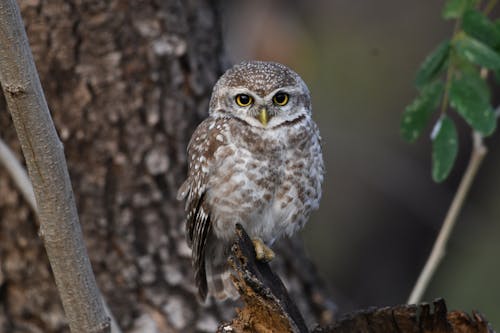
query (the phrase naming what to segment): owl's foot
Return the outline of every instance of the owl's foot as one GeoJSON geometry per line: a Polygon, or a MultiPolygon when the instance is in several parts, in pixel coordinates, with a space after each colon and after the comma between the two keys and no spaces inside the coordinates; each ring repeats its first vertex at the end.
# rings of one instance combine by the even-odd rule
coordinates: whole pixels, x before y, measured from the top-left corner
{"type": "Polygon", "coordinates": [[[256,259],[265,262],[269,262],[274,259],[275,255],[275,253],[267,246],[264,243],[260,238],[256,238],[252,240],[256,254],[256,259]]]}

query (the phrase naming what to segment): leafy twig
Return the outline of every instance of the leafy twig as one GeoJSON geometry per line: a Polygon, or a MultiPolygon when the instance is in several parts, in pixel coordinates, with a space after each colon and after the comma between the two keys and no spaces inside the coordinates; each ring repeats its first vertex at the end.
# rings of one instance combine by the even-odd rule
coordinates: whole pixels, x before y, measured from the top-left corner
{"type": "MultiPolygon", "coordinates": [[[[450,55],[450,63],[447,69],[446,75],[445,88],[443,98],[441,103],[440,112],[441,116],[443,116],[444,115],[446,111],[448,106],[449,92],[451,85],[451,81],[453,74],[455,67],[454,69],[453,60],[454,56],[453,55],[453,50],[450,55]]],[[[452,40],[456,36],[460,28],[461,22],[462,21],[458,19],[455,23],[452,35],[452,40]]]]}
{"type": "Polygon", "coordinates": [[[409,304],[419,303],[435,271],[444,257],[447,243],[465,199],[481,163],[487,152],[487,150],[483,143],[482,135],[475,131],[473,133],[473,149],[470,160],[444,221],[442,227],[436,240],[430,255],[422,271],[408,300],[409,304]]]}
{"type": "MultiPolygon", "coordinates": [[[[459,213],[463,205],[466,196],[470,188],[478,170],[487,152],[487,148],[483,145],[483,137],[478,131],[472,131],[473,147],[470,160],[455,195],[429,257],[414,287],[408,300],[408,304],[418,303],[421,299],[431,279],[440,263],[445,255],[447,243],[457,219],[459,213]]],[[[488,74],[488,70],[482,67],[480,73],[482,79],[486,79],[488,74]]]]}
{"type": "MultiPolygon", "coordinates": [[[[470,160],[428,259],[409,298],[408,303],[418,303],[445,253],[446,245],[464,201],[487,150],[483,143],[483,136],[491,135],[496,128],[497,112],[492,109],[490,103],[490,92],[485,81],[489,70],[500,70],[500,53],[495,49],[500,40],[500,31],[497,25],[485,16],[496,4],[498,0],[489,0],[483,14],[474,8],[473,2],[447,0],[442,14],[445,19],[456,19],[448,61],[445,87],[440,109],[441,115],[439,126],[448,109],[448,104],[471,126],[474,144],[470,160]],[[480,79],[475,71],[475,65],[480,67],[480,79]],[[458,78],[453,77],[455,71],[461,74],[458,78]]],[[[458,140],[454,123],[447,117],[449,126],[442,136],[433,135],[433,179],[441,182],[447,177],[454,163],[458,149],[458,140]]],[[[428,108],[434,107],[434,103],[422,103],[431,96],[424,87],[420,97],[406,109],[402,128],[406,138],[413,140],[419,135],[428,117],[428,108]]],[[[427,89],[433,88],[437,92],[440,85],[429,86],[429,81],[433,76],[424,74],[439,72],[437,66],[444,53],[439,48],[425,60],[417,75],[420,85],[427,82],[427,89]]],[[[439,131],[444,127],[435,127],[439,131]]]]}

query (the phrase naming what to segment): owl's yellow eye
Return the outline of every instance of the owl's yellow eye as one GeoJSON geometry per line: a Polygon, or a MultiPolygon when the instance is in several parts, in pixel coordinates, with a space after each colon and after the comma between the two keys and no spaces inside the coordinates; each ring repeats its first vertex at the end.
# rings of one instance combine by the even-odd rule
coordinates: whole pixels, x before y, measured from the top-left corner
{"type": "Polygon", "coordinates": [[[248,106],[253,103],[253,98],[250,96],[246,94],[238,94],[235,99],[237,104],[242,107],[244,107],[248,106]]]}
{"type": "Polygon", "coordinates": [[[279,92],[275,94],[273,98],[273,101],[276,105],[283,106],[287,104],[289,100],[289,95],[285,93],[281,92],[279,92]]]}

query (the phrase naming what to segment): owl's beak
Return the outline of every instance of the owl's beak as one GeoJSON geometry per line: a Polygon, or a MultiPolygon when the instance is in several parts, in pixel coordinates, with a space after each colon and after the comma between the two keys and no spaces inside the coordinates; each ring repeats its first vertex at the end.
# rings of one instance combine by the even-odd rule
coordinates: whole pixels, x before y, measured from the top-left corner
{"type": "Polygon", "coordinates": [[[265,126],[267,125],[269,119],[269,115],[266,108],[262,108],[258,116],[258,120],[265,126]]]}

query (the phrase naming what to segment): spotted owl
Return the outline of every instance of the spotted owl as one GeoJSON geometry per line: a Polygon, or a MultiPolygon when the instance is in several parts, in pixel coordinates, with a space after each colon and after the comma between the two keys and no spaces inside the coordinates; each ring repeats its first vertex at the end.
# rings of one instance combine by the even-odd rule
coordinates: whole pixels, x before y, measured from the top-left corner
{"type": "Polygon", "coordinates": [[[238,297],[230,278],[230,272],[227,263],[229,250],[235,234],[235,224],[239,222],[253,239],[258,259],[269,260],[275,255],[269,247],[279,237],[293,234],[305,224],[312,210],[317,209],[320,201],[324,170],[319,131],[311,116],[311,103],[309,90],[300,76],[286,66],[273,62],[247,61],[234,66],[224,73],[214,87],[209,106],[209,116],[196,128],[188,146],[188,177],[179,189],[178,200],[186,199],[186,225],[187,241],[192,250],[192,258],[195,274],[195,280],[201,299],[205,300],[208,294],[218,299],[238,297]]]}

